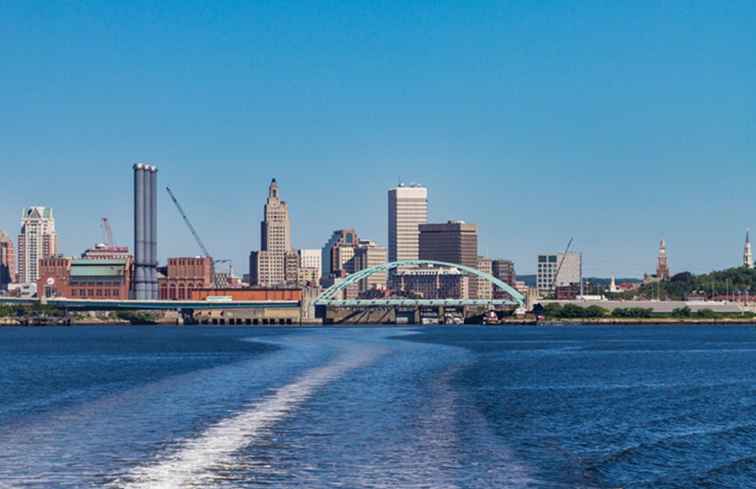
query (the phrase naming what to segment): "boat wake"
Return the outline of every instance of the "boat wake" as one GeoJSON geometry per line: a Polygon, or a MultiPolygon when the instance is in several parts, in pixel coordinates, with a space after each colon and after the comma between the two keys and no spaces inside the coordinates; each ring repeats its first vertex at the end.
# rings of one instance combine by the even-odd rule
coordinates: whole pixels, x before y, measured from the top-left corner
{"type": "Polygon", "coordinates": [[[210,427],[198,436],[184,441],[176,451],[160,457],[152,463],[137,467],[127,474],[110,483],[107,487],[123,489],[136,489],[206,487],[212,484],[217,469],[222,469],[233,463],[235,454],[262,436],[276,423],[287,417],[312,396],[316,391],[349,371],[372,362],[381,352],[373,351],[366,353],[363,349],[358,356],[352,352],[328,364],[308,371],[297,380],[276,390],[270,395],[250,405],[239,414],[225,419],[210,427]]]}

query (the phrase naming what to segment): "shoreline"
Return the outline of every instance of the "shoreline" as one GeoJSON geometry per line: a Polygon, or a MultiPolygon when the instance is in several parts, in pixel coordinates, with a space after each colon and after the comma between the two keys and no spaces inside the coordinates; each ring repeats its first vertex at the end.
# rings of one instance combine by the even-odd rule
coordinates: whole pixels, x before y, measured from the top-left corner
{"type": "Polygon", "coordinates": [[[691,326],[701,325],[705,326],[752,325],[756,326],[756,318],[734,318],[712,319],[690,318],[598,318],[576,319],[550,319],[537,321],[533,319],[509,319],[490,324],[409,324],[375,323],[304,324],[278,325],[218,325],[196,324],[180,325],[173,322],[160,322],[152,324],[134,324],[124,321],[97,321],[87,320],[66,324],[57,323],[29,324],[19,321],[2,318],[0,322],[0,327],[61,327],[94,326],[185,327],[190,328],[194,326],[231,328],[238,327],[263,328],[274,328],[287,327],[291,328],[306,327],[317,327],[321,328],[336,327],[368,327],[372,326],[391,327],[454,327],[477,326],[502,327],[535,326],[551,327],[562,326],[691,326]]]}

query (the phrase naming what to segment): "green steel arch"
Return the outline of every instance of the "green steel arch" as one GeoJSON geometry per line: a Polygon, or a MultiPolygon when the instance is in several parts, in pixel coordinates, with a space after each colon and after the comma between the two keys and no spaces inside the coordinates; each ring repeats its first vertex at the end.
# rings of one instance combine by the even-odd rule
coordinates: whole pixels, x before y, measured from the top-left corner
{"type": "Polygon", "coordinates": [[[334,300],[334,296],[351,285],[376,273],[389,271],[389,270],[404,266],[433,265],[448,267],[453,267],[481,278],[491,283],[504,291],[511,296],[515,303],[520,306],[524,305],[524,296],[508,284],[489,274],[476,269],[458,264],[451,263],[433,260],[419,260],[401,260],[382,264],[359,271],[347,276],[345,280],[328,288],[316,299],[315,304],[320,305],[327,305],[330,301],[334,300]]]}

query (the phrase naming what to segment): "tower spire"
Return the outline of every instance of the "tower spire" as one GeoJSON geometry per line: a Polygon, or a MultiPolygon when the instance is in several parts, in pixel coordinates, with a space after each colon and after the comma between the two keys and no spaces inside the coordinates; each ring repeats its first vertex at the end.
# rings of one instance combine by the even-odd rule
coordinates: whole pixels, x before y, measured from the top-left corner
{"type": "Polygon", "coordinates": [[[668,280],[670,277],[670,272],[669,270],[666,243],[663,238],[660,242],[658,255],[657,262],[657,278],[660,280],[668,280]]]}
{"type": "Polygon", "coordinates": [[[746,233],[746,237],[744,249],[743,262],[743,266],[749,269],[752,269],[754,265],[753,262],[753,258],[751,245],[750,238],[750,230],[748,229],[746,233]]]}

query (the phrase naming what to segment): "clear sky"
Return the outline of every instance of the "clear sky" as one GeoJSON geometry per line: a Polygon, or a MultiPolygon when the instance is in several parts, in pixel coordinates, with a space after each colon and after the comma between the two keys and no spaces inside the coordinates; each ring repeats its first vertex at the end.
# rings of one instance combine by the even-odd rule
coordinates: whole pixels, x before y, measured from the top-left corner
{"type": "Polygon", "coordinates": [[[668,240],[671,270],[705,271],[739,264],[746,227],[756,228],[756,5],[753,1],[637,1],[629,2],[503,1],[331,2],[239,1],[0,1],[0,228],[17,235],[21,207],[43,204],[54,208],[63,253],[76,254],[100,239],[99,217],[112,220],[116,241],[132,246],[131,163],[146,160],[160,167],[160,257],[200,254],[162,187],[171,185],[216,258],[233,258],[237,272],[246,271],[248,253],[259,246],[259,222],[269,179],[276,177],[290,206],[295,247],[321,247],[335,228],[356,227],[361,237],[387,244],[386,190],[401,180],[429,186],[431,220],[463,219],[480,225],[480,253],[514,259],[519,273],[533,272],[537,252],[561,250],[572,235],[589,275],[638,275],[653,269],[659,238],[668,240]]]}

